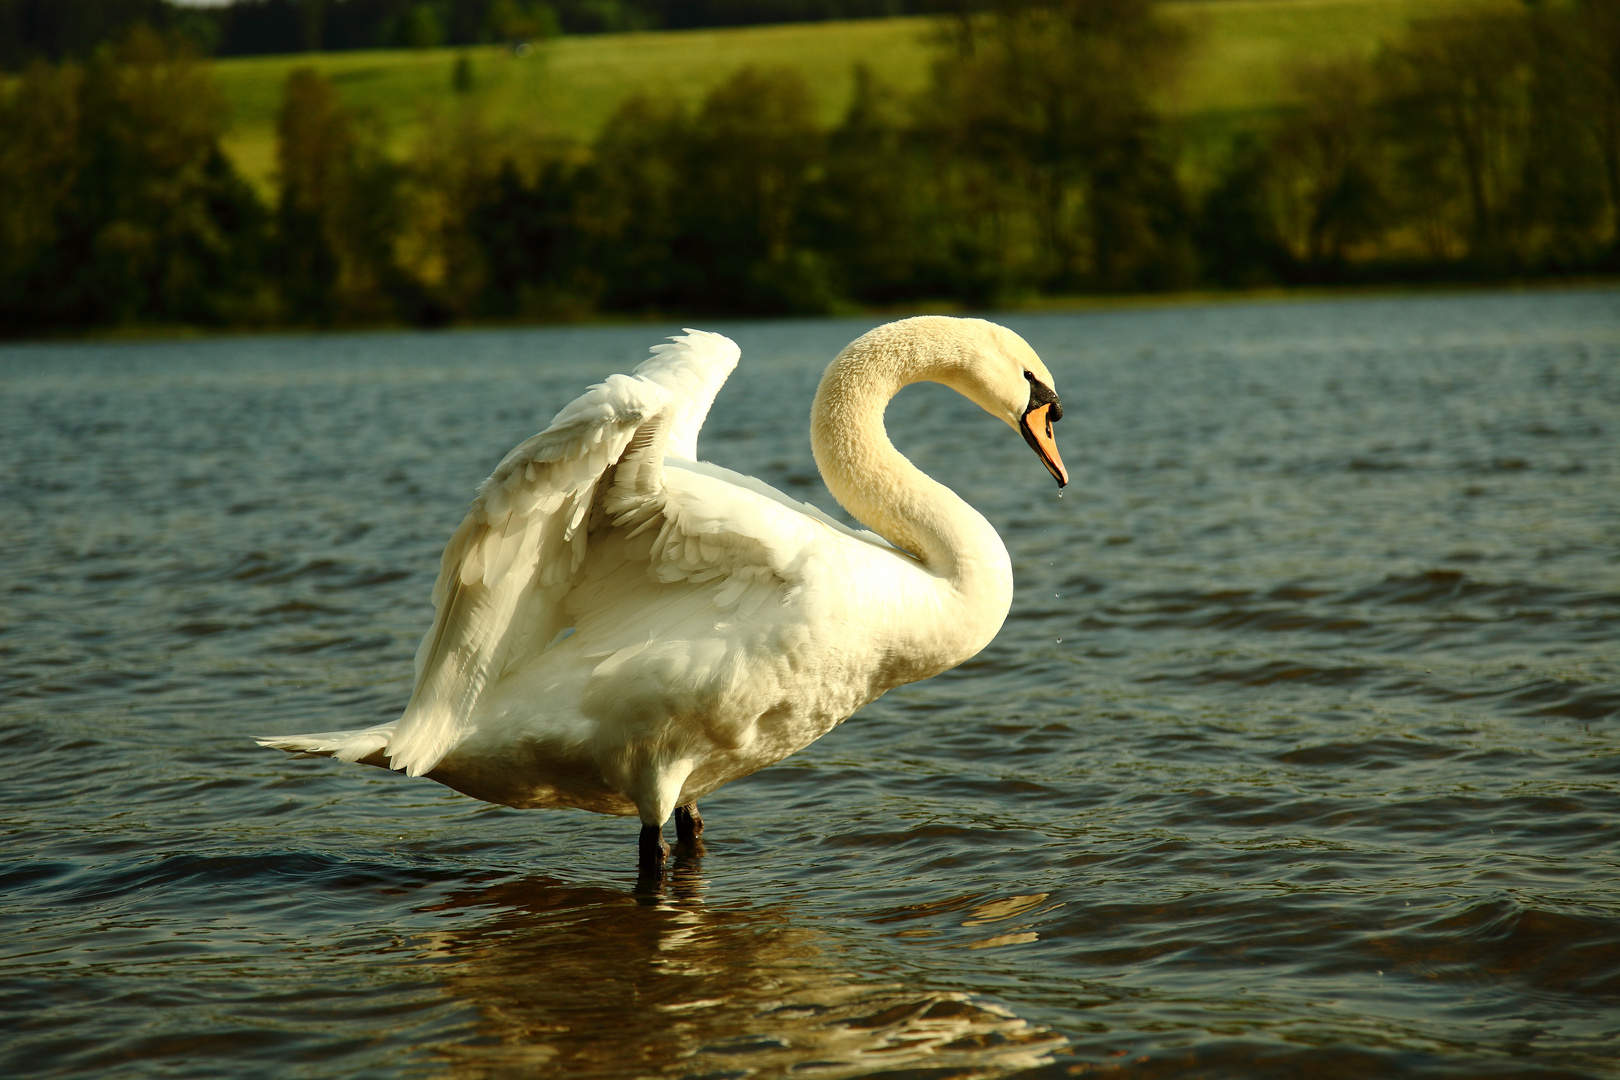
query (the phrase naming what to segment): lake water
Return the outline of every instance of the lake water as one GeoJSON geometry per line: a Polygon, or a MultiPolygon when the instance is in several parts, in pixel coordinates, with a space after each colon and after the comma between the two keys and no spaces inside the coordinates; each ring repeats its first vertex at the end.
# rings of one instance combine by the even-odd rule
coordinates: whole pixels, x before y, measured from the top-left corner
{"type": "MultiPolygon", "coordinates": [[[[908,389],[889,411],[896,444],[987,513],[1011,549],[1019,588],[1004,632],[975,662],[877,701],[808,750],[705,799],[707,855],[675,864],[661,892],[636,888],[633,820],[488,807],[424,780],[256,748],[250,735],[356,727],[394,717],[403,705],[440,550],[487,470],[591,381],[634,365],[673,325],[0,348],[0,1073],[9,1076],[1062,1077],[1620,1077],[1620,291],[1572,291],[1230,305],[1007,316],[1054,370],[1066,415],[1056,431],[1074,480],[1063,498],[1019,437],[944,389],[908,389]]],[[[702,454],[829,507],[809,454],[806,413],[821,367],[873,319],[703,324],[736,337],[745,358],[711,414],[702,454]]]]}

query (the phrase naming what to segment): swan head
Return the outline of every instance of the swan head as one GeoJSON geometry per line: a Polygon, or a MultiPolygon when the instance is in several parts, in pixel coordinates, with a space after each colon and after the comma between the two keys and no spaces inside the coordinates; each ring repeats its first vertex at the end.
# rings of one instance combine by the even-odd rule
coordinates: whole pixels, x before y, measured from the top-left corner
{"type": "Polygon", "coordinates": [[[889,325],[919,334],[936,350],[937,368],[923,377],[946,384],[1019,432],[1061,488],[1069,479],[1053,436],[1052,423],[1062,418],[1062,408],[1049,370],[1025,339],[1006,327],[981,319],[922,316],[889,325]]]}

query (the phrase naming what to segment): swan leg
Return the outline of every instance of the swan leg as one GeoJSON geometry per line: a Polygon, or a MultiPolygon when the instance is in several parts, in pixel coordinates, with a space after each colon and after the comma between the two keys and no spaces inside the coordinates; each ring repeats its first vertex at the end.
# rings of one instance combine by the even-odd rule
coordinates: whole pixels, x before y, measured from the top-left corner
{"type": "Polygon", "coordinates": [[[638,867],[641,874],[656,874],[662,871],[664,861],[670,850],[662,835],[661,827],[657,825],[643,825],[639,836],[638,867]]]}
{"type": "Polygon", "coordinates": [[[678,842],[684,847],[691,848],[697,844],[703,832],[704,824],[695,801],[676,808],[674,813],[678,842]]]}

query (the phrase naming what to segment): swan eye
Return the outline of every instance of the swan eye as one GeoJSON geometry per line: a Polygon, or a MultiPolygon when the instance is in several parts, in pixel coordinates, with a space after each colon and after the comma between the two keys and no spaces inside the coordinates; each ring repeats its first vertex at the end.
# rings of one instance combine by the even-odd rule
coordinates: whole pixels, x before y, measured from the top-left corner
{"type": "Polygon", "coordinates": [[[1055,392],[1031,372],[1026,370],[1024,374],[1030,385],[1030,397],[1025,415],[1044,405],[1051,405],[1048,415],[1048,422],[1062,419],[1062,407],[1055,392]]]}

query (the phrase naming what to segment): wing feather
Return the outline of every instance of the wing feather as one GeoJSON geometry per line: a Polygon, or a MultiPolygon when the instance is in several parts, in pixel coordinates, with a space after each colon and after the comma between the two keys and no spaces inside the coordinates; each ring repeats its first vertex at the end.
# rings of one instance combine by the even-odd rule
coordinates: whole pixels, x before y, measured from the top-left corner
{"type": "Polygon", "coordinates": [[[468,731],[468,722],[483,691],[504,671],[512,649],[542,637],[542,645],[560,630],[560,599],[584,555],[582,523],[591,506],[599,479],[616,461],[642,425],[668,408],[670,391],[647,379],[615,374],[560,411],[550,427],[515,448],[486,480],[444,552],[434,593],[435,621],[418,650],[414,692],[388,743],[390,766],[416,776],[428,772],[468,731]]]}
{"type": "Polygon", "coordinates": [[[635,369],[635,374],[659,383],[673,394],[669,429],[664,454],[689,461],[697,460],[696,442],[703,423],[717,393],[737,364],[740,354],[737,344],[722,335],[688,328],[682,335],[651,348],[652,356],[635,369]]]}
{"type": "Polygon", "coordinates": [[[664,453],[695,459],[697,435],[714,397],[738,361],[737,345],[721,335],[691,331],[657,347],[633,375],[615,374],[560,410],[549,427],[509,452],[481,487],[467,515],[446,546],[434,590],[435,620],[416,654],[416,680],[411,699],[388,741],[389,764],[414,776],[427,773],[471,730],[477,704],[491,684],[528,656],[544,649],[569,623],[562,603],[588,552],[588,524],[602,478],[617,467],[616,487],[634,496],[635,508],[650,525],[659,518],[664,453]]]}
{"type": "Polygon", "coordinates": [[[450,751],[484,724],[511,723],[501,690],[556,685],[547,663],[583,663],[580,700],[527,702],[565,726],[582,712],[604,723],[613,702],[637,715],[673,694],[691,708],[723,699],[748,663],[781,664],[803,639],[801,605],[812,592],[800,579],[811,551],[850,541],[888,547],[879,537],[857,532],[751,478],[696,461],[696,438],[714,396],[737,361],[737,346],[720,336],[692,331],[660,347],[630,376],[614,375],[562,409],[548,428],[511,451],[485,482],[444,551],[433,593],[436,619],[417,650],[414,694],[397,723],[364,731],[275,738],[266,745],[366,760],[418,775],[430,773],[450,751]],[[569,645],[547,661],[551,648],[569,645]]]}

